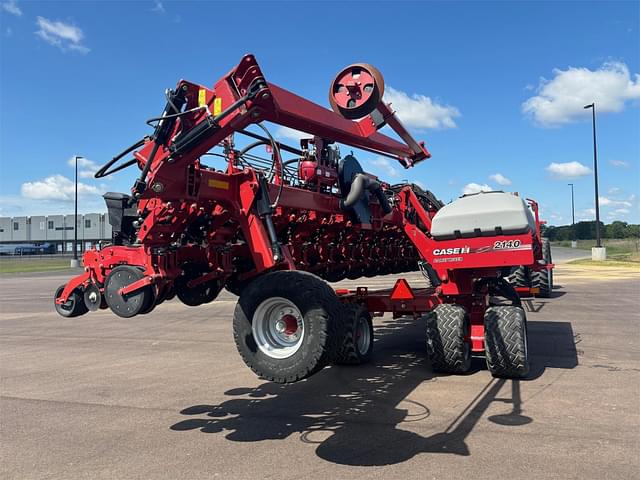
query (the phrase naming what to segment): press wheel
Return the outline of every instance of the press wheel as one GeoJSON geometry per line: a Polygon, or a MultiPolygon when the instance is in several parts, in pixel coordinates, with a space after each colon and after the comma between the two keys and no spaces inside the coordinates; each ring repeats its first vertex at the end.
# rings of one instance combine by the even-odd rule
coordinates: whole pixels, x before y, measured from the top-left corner
{"type": "Polygon", "coordinates": [[[121,289],[141,279],[145,276],[142,270],[138,267],[127,265],[121,265],[114,268],[107,277],[105,284],[104,294],[107,304],[112,311],[117,315],[124,318],[129,318],[142,313],[148,313],[153,307],[155,303],[155,296],[153,288],[149,285],[124,295],[120,294],[121,289]]]}

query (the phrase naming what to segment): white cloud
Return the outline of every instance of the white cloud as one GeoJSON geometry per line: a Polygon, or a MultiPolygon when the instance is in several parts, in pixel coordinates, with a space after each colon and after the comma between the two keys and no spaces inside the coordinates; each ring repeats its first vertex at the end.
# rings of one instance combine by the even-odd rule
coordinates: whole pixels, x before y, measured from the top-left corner
{"type": "Polygon", "coordinates": [[[542,78],[538,87],[536,96],[530,98],[522,104],[522,111],[541,126],[556,126],[590,116],[591,112],[582,107],[595,101],[597,112],[618,112],[623,110],[626,101],[640,98],[640,75],[635,74],[633,80],[626,64],[619,62],[606,62],[598,69],[593,71],[586,68],[576,68],[570,67],[566,70],[554,69],[554,79],[549,80],[542,78]]]}
{"type": "Polygon", "coordinates": [[[16,16],[22,16],[22,12],[23,13],[17,4],[18,3],[14,0],[8,0],[10,1],[2,2],[1,6],[3,10],[7,12],[16,16]]]}
{"type": "Polygon", "coordinates": [[[559,163],[553,162],[546,167],[547,172],[557,179],[573,179],[589,175],[592,173],[591,169],[576,161],[571,161],[573,162],[559,163]]]}
{"type": "Polygon", "coordinates": [[[616,187],[612,187],[608,189],[608,194],[611,195],[617,195],[621,193],[622,191],[620,188],[616,187]]]}
{"type": "Polygon", "coordinates": [[[466,195],[467,194],[471,194],[480,192],[484,192],[493,191],[493,190],[489,185],[485,184],[480,184],[472,182],[465,185],[462,190],[462,193],[466,195]]]}
{"type": "Polygon", "coordinates": [[[155,0],[154,2],[154,6],[152,9],[152,11],[160,14],[164,14],[166,11],[164,6],[162,2],[158,0],[155,0]]]}
{"type": "Polygon", "coordinates": [[[607,198],[608,197],[599,196],[599,202],[600,206],[607,207],[614,207],[618,206],[625,207],[631,207],[631,203],[627,201],[619,201],[607,198]]]}
{"type": "Polygon", "coordinates": [[[63,51],[71,50],[83,54],[89,53],[90,49],[83,45],[82,42],[84,35],[82,31],[79,27],[59,21],[53,21],[43,17],[38,16],[36,23],[39,29],[34,33],[39,37],[51,45],[57,47],[63,51]]]}
{"type": "Polygon", "coordinates": [[[507,186],[512,184],[512,181],[508,178],[499,173],[495,173],[497,174],[490,175],[488,179],[492,180],[498,184],[503,186],[507,186]]]}
{"type": "Polygon", "coordinates": [[[620,168],[628,168],[630,167],[630,163],[626,161],[620,160],[609,160],[609,162],[612,166],[620,168]]]}
{"type": "Polygon", "coordinates": [[[595,209],[593,208],[589,208],[576,213],[578,221],[593,221],[595,218],[595,209]]]}
{"type": "Polygon", "coordinates": [[[304,138],[311,138],[314,136],[288,127],[283,126],[279,126],[276,131],[274,136],[280,139],[286,139],[293,140],[298,142],[304,138]]]}
{"type": "MultiPolygon", "coordinates": [[[[96,162],[82,157],[78,158],[78,176],[82,178],[93,178],[94,174],[98,170],[99,166],[96,162]]],[[[75,157],[71,157],[67,162],[70,167],[75,167],[75,157]]]]}
{"type": "Polygon", "coordinates": [[[626,215],[630,213],[630,210],[626,208],[622,208],[612,211],[611,214],[612,216],[621,215],[626,215]]]}
{"type": "Polygon", "coordinates": [[[393,165],[390,160],[384,157],[379,156],[372,160],[370,160],[370,163],[375,166],[384,171],[388,175],[394,177],[399,177],[400,173],[393,165]]]}
{"type": "MultiPolygon", "coordinates": [[[[45,179],[32,182],[23,183],[21,187],[21,195],[26,198],[30,199],[41,200],[73,201],[75,193],[75,182],[63,175],[57,174],[45,178],[45,179]]],[[[78,182],[78,196],[96,195],[99,194],[97,187],[78,182]]]]}
{"type": "Polygon", "coordinates": [[[384,99],[387,102],[392,104],[393,110],[397,110],[397,115],[406,127],[419,129],[452,128],[457,127],[454,118],[461,116],[459,110],[452,106],[438,104],[429,97],[418,94],[414,94],[410,96],[406,93],[388,86],[385,90],[384,99]]]}
{"type": "MultiPolygon", "coordinates": [[[[17,194],[15,195],[0,195],[0,215],[5,216],[23,216],[42,215],[73,214],[74,203],[71,201],[32,199],[17,194]]],[[[98,195],[84,196],[78,204],[79,213],[102,213],[106,211],[106,206],[103,198],[98,195]]]]}

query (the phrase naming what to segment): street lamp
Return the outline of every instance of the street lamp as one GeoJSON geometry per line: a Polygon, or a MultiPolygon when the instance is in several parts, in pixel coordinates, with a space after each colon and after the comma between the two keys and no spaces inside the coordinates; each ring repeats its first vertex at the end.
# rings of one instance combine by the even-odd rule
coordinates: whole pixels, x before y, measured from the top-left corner
{"type": "Polygon", "coordinates": [[[70,267],[79,267],[79,262],[77,254],[78,240],[78,181],[78,159],[83,157],[75,155],[74,157],[75,161],[75,199],[74,228],[73,258],[70,263],[70,267]]]}
{"type": "Polygon", "coordinates": [[[592,249],[592,260],[606,260],[606,249],[602,247],[601,240],[600,227],[599,204],[598,179],[597,160],[596,131],[596,111],[595,102],[591,103],[593,104],[585,105],[583,109],[592,109],[593,140],[594,160],[594,170],[595,192],[595,204],[596,226],[596,247],[592,249]]]}
{"type": "Polygon", "coordinates": [[[574,184],[572,183],[568,183],[568,184],[571,188],[571,198],[572,220],[572,234],[571,245],[572,249],[577,247],[577,242],[575,228],[575,218],[574,195],[574,184]]]}

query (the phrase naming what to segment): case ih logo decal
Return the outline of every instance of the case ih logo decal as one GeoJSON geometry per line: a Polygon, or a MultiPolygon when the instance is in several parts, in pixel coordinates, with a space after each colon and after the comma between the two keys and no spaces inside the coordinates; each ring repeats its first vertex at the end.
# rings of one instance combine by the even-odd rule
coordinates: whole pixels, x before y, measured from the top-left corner
{"type": "Polygon", "coordinates": [[[452,248],[433,249],[433,255],[439,257],[451,255],[453,257],[434,259],[434,263],[455,262],[459,262],[463,261],[463,257],[454,255],[461,255],[473,253],[486,253],[493,252],[497,250],[504,251],[524,251],[533,249],[531,244],[522,244],[520,240],[509,240],[505,241],[496,241],[491,245],[476,248],[472,248],[468,246],[452,248]]]}
{"type": "Polygon", "coordinates": [[[464,247],[453,248],[439,249],[434,249],[433,251],[433,255],[457,255],[461,254],[470,253],[470,247],[466,246],[464,247]]]}

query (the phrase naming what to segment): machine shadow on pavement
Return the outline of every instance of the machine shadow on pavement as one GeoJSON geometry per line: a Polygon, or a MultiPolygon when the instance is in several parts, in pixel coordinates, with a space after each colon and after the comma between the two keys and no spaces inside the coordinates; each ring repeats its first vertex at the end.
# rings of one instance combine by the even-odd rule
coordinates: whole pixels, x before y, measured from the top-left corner
{"type": "MultiPolygon", "coordinates": [[[[424,323],[410,319],[386,320],[376,327],[376,349],[373,363],[365,366],[327,368],[305,381],[287,385],[266,382],[254,388],[235,388],[224,393],[231,398],[217,405],[194,405],[179,412],[190,417],[171,426],[174,431],[200,430],[205,433],[224,433],[229,441],[256,442],[267,440],[282,440],[296,433],[304,444],[316,444],[315,453],[322,459],[337,464],[359,466],[375,466],[402,463],[421,453],[444,453],[466,456],[471,455],[466,439],[493,402],[501,402],[510,406],[509,412],[488,417],[489,422],[515,427],[531,423],[533,419],[523,414],[519,380],[491,379],[442,431],[425,437],[404,428],[411,428],[412,424],[428,426],[430,414],[429,406],[411,399],[411,393],[421,384],[447,378],[431,373],[424,349],[424,323]],[[504,386],[508,396],[498,397],[504,386]]],[[[529,322],[530,351],[533,365],[531,379],[541,376],[546,368],[573,368],[578,364],[571,324],[562,322],[529,322]]],[[[474,359],[471,374],[484,367],[484,360],[474,359]]]]}

